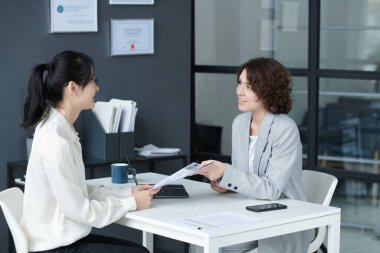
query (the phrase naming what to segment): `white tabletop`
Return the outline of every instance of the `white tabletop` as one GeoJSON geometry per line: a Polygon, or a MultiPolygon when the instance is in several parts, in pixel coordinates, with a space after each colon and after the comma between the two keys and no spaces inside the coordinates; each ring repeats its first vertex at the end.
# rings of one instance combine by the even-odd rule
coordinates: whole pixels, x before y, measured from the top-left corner
{"type": "MultiPolygon", "coordinates": [[[[281,199],[276,201],[272,201],[252,199],[244,195],[231,192],[222,194],[213,191],[208,184],[190,180],[182,179],[173,183],[178,184],[183,184],[188,192],[190,197],[186,199],[153,199],[151,208],[127,213],[125,217],[118,221],[117,223],[152,233],[157,234],[203,246],[209,247],[210,241],[217,240],[216,248],[246,241],[248,237],[255,240],[312,228],[325,225],[332,225],[340,222],[340,209],[332,207],[294,200],[286,199],[281,199]],[[224,211],[232,212],[237,214],[255,217],[261,219],[255,223],[231,225],[227,227],[209,228],[200,230],[174,224],[173,220],[208,214],[217,213],[224,211]],[[245,206],[276,202],[284,204],[289,207],[286,209],[257,213],[246,210],[245,206]]],[[[141,173],[137,178],[140,184],[154,184],[166,176],[154,173],[141,173]]],[[[90,180],[91,184],[100,184],[116,186],[125,186],[111,184],[110,178],[90,180]]],[[[339,228],[334,227],[337,232],[339,237],[339,228]]],[[[204,249],[208,252],[213,252],[215,251],[204,249]]]]}

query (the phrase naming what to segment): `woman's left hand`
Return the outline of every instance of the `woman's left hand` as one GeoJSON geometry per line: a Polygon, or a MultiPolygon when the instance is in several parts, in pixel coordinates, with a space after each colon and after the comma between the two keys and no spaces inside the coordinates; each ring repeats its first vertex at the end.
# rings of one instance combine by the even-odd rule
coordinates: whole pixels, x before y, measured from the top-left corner
{"type": "Polygon", "coordinates": [[[144,184],[142,185],[135,186],[132,188],[132,192],[145,190],[153,188],[153,185],[144,184]]]}
{"type": "Polygon", "coordinates": [[[204,161],[199,165],[203,166],[208,164],[212,162],[212,164],[194,173],[194,175],[202,175],[206,177],[211,181],[214,181],[222,177],[224,173],[225,165],[225,164],[218,161],[212,160],[206,160],[208,161],[204,161]]]}

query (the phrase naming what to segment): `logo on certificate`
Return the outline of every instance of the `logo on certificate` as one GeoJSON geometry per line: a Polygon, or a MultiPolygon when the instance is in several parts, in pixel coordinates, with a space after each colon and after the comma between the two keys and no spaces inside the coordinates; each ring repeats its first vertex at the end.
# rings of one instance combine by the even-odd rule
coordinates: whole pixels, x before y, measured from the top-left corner
{"type": "Polygon", "coordinates": [[[65,8],[61,5],[57,6],[57,12],[59,13],[63,13],[64,9],[65,8]]]}

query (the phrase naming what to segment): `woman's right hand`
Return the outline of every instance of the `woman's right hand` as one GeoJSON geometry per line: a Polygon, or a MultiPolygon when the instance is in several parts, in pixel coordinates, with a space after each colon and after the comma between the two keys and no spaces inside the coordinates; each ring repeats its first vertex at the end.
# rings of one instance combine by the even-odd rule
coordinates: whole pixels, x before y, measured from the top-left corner
{"type": "Polygon", "coordinates": [[[218,185],[216,180],[212,181],[210,183],[211,188],[215,191],[219,193],[223,193],[229,191],[228,189],[223,188],[219,186],[218,185]]]}
{"type": "Polygon", "coordinates": [[[136,204],[136,209],[140,210],[142,209],[146,209],[150,207],[152,198],[153,198],[153,195],[157,193],[160,189],[151,190],[151,189],[140,189],[136,187],[133,192],[132,194],[135,200],[136,204]]]}
{"type": "Polygon", "coordinates": [[[210,164],[210,166],[205,167],[199,170],[192,175],[202,175],[209,179],[210,181],[214,181],[219,179],[220,178],[224,175],[225,165],[225,164],[218,161],[212,160],[206,160],[208,161],[203,161],[200,165],[200,166],[204,166],[210,164]]]}

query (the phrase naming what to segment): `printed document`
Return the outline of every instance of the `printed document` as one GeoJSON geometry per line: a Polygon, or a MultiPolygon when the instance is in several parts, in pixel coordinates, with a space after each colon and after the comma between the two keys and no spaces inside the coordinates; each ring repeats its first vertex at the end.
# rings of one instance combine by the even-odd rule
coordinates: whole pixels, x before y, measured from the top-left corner
{"type": "Polygon", "coordinates": [[[178,148],[159,148],[152,144],[148,144],[143,147],[139,148],[135,148],[135,149],[141,157],[142,156],[149,157],[170,156],[179,154],[182,151],[178,148]]]}
{"type": "Polygon", "coordinates": [[[154,185],[153,189],[161,188],[161,187],[171,183],[175,181],[186,177],[191,175],[197,171],[208,166],[212,164],[212,162],[203,166],[201,166],[198,164],[193,162],[180,170],[171,175],[154,185]]]}
{"type": "Polygon", "coordinates": [[[239,224],[245,224],[259,221],[260,218],[244,215],[239,214],[231,212],[220,212],[218,213],[213,213],[199,216],[195,216],[187,218],[172,220],[171,223],[200,230],[207,229],[218,228],[223,226],[227,226],[239,224]]]}

